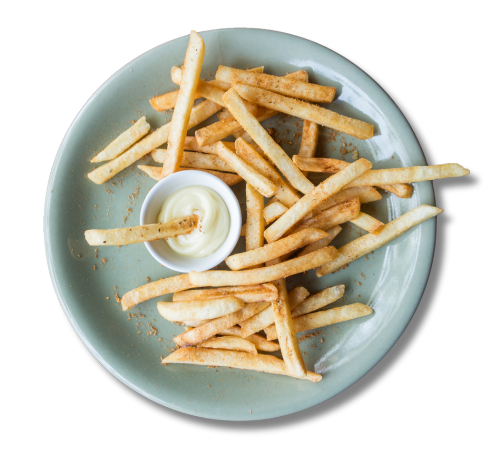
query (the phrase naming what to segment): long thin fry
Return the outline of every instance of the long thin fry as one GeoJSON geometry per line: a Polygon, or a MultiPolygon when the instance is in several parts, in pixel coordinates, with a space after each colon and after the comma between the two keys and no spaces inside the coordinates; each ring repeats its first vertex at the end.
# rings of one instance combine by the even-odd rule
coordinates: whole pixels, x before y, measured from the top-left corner
{"type": "Polygon", "coordinates": [[[264,207],[263,214],[264,220],[266,224],[270,224],[278,218],[288,210],[288,208],[280,202],[274,202],[264,207]]]}
{"type": "Polygon", "coordinates": [[[345,285],[338,285],[327,288],[315,294],[308,297],[296,307],[292,309],[292,317],[296,317],[313,312],[338,300],[345,294],[345,285]]]}
{"type": "MultiPolygon", "coordinates": [[[[315,156],[318,141],[319,133],[319,126],[315,123],[308,120],[304,120],[303,123],[301,142],[301,144],[298,156],[310,158],[315,156]]],[[[303,175],[307,176],[307,172],[303,175]]]]}
{"type": "Polygon", "coordinates": [[[360,212],[358,216],[350,221],[357,226],[375,235],[380,234],[383,230],[386,225],[373,217],[365,213],[360,212]]]}
{"type": "MultiPolygon", "coordinates": [[[[190,168],[215,170],[225,172],[234,172],[234,170],[224,162],[221,158],[216,155],[212,154],[199,153],[199,152],[184,151],[181,163],[181,166],[190,168]]],[[[164,163],[167,156],[167,149],[157,149],[152,151],[152,158],[157,162],[164,163]]]]}
{"type": "Polygon", "coordinates": [[[305,256],[294,259],[272,266],[250,270],[233,272],[225,271],[211,271],[199,272],[193,271],[189,273],[190,279],[193,284],[200,287],[205,286],[211,286],[250,285],[269,282],[303,272],[334,259],[337,257],[336,249],[330,246],[309,254],[305,256]]]}
{"type": "MultiPolygon", "coordinates": [[[[239,183],[243,180],[239,175],[230,173],[226,173],[212,170],[205,169],[193,168],[180,167],[179,169],[180,171],[187,170],[196,170],[208,173],[220,179],[229,186],[233,186],[239,183]]],[[[163,178],[161,176],[163,168],[162,167],[146,166],[141,165],[137,167],[142,171],[149,175],[152,179],[159,181],[163,178]]]]}
{"type": "MultiPolygon", "coordinates": [[[[265,352],[276,352],[280,350],[280,347],[278,343],[270,341],[260,335],[256,334],[248,335],[244,339],[249,341],[255,345],[258,350],[265,352]]],[[[234,336],[241,337],[241,328],[237,326],[234,326],[226,330],[219,332],[218,335],[229,336],[234,336]]]]}
{"type": "MultiPolygon", "coordinates": [[[[179,349],[162,360],[162,364],[180,363],[211,366],[222,366],[246,370],[250,370],[288,376],[284,362],[276,357],[262,354],[255,355],[248,353],[228,350],[196,348],[192,347],[179,349]]],[[[304,378],[313,382],[317,382],[321,380],[321,376],[308,371],[304,378]]]]}
{"type": "MultiPolygon", "coordinates": [[[[253,186],[248,183],[246,185],[246,193],[247,215],[245,240],[246,244],[246,250],[249,251],[260,248],[264,245],[264,233],[265,227],[263,215],[264,203],[264,197],[258,192],[257,192],[253,186]]],[[[253,265],[248,266],[261,267],[258,262],[253,265]]]]}
{"type": "Polygon", "coordinates": [[[393,185],[378,185],[378,187],[391,193],[398,197],[405,199],[411,198],[413,193],[413,186],[408,184],[397,184],[393,185]]]}
{"type": "Polygon", "coordinates": [[[319,278],[338,269],[345,265],[354,261],[370,252],[379,248],[402,234],[406,231],[422,222],[443,212],[443,210],[436,207],[425,205],[421,205],[386,224],[384,229],[379,235],[367,234],[345,245],[339,249],[339,256],[337,260],[325,264],[316,271],[319,278]]]}
{"type": "Polygon", "coordinates": [[[187,290],[175,293],[173,297],[173,302],[214,299],[229,297],[233,297],[241,299],[246,303],[250,303],[276,300],[278,295],[276,287],[273,284],[270,283],[264,284],[239,287],[232,287],[208,289],[187,290]]]}
{"type": "MultiPolygon", "coordinates": [[[[192,136],[187,136],[185,140],[184,146],[184,150],[188,150],[212,154],[216,155],[216,144],[212,144],[201,146],[197,143],[196,137],[192,136]]],[[[232,151],[235,151],[235,142],[223,142],[224,145],[232,151]]]]}
{"type": "Polygon", "coordinates": [[[315,188],[304,196],[265,231],[265,237],[268,242],[272,242],[278,239],[288,230],[306,215],[344,187],[346,185],[372,167],[372,164],[367,160],[362,158],[352,164],[336,174],[330,177],[321,183],[315,188]]]}
{"type": "Polygon", "coordinates": [[[182,217],[166,223],[152,224],[126,228],[118,228],[107,230],[99,230],[93,229],[85,231],[85,237],[88,244],[92,246],[103,246],[124,245],[169,238],[189,233],[197,227],[199,217],[196,214],[191,216],[182,217]]]}
{"type": "Polygon", "coordinates": [[[337,225],[325,231],[328,235],[328,237],[319,240],[312,243],[308,245],[301,251],[296,256],[303,256],[320,249],[329,245],[332,241],[341,231],[342,227],[337,225]]]}
{"type": "Polygon", "coordinates": [[[198,347],[206,348],[219,349],[223,349],[236,351],[247,352],[252,354],[257,355],[257,349],[255,345],[249,341],[235,336],[226,336],[220,337],[212,338],[198,345],[198,347]]]}
{"type": "Polygon", "coordinates": [[[105,148],[93,158],[92,157],[91,162],[98,162],[107,161],[115,158],[125,151],[148,133],[150,126],[147,122],[145,116],[143,116],[131,127],[122,133],[105,148]]]}
{"type": "Polygon", "coordinates": [[[174,322],[178,322],[194,320],[200,320],[213,319],[233,313],[244,307],[245,303],[240,299],[232,297],[227,298],[204,300],[200,300],[177,302],[158,302],[157,306],[159,314],[167,320],[174,322]]]}
{"type": "Polygon", "coordinates": [[[353,198],[359,198],[360,204],[376,201],[382,199],[381,194],[373,187],[355,187],[351,188],[344,189],[329,198],[322,204],[313,210],[313,214],[317,214],[334,206],[347,201],[353,198]]]}

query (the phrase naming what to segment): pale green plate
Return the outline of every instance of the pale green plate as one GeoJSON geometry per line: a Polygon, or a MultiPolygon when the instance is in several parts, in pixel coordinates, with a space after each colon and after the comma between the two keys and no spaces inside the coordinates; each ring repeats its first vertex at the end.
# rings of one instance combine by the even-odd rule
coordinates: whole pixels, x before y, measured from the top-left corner
{"type": "MultiPolygon", "coordinates": [[[[129,311],[137,317],[124,313],[114,297],[145,283],[147,277],[153,280],[177,274],[161,266],[150,256],[143,244],[121,247],[100,248],[97,255],[85,242],[83,232],[90,228],[109,228],[139,224],[140,207],[148,191],[156,183],[132,166],[104,185],[96,185],[85,177],[92,168],[90,159],[135,119],[144,114],[155,129],[171,116],[154,112],[148,101],[151,96],[177,88],[170,80],[170,67],[182,64],[189,37],[183,37],[159,46],[135,59],[110,78],[90,99],[77,116],[61,144],[49,180],[45,212],[45,240],[49,269],[60,302],[72,325],[90,351],[118,379],[141,394],[169,408],[202,417],[227,420],[255,420],[281,416],[311,407],[339,393],[363,376],[388,352],[408,324],[422,296],[431,267],[435,238],[435,219],[429,220],[366,258],[358,260],[342,271],[318,279],[313,272],[291,278],[290,286],[302,284],[313,293],[328,286],[345,283],[347,295],[335,305],[360,301],[369,305],[376,311],[370,316],[328,328],[318,335],[301,343],[307,368],[323,374],[323,380],[317,384],[292,378],[232,369],[215,369],[186,365],[161,366],[160,361],[175,346],[171,338],[183,330],[162,319],[156,309],[156,298],[129,311]],[[158,330],[152,334],[148,323],[158,330]]],[[[425,157],[408,122],[389,96],[363,71],[333,51],[299,37],[271,31],[251,29],[227,29],[201,33],[207,45],[202,77],[213,76],[219,64],[243,68],[265,65],[265,72],[281,75],[301,69],[308,70],[312,82],[335,86],[339,94],[331,107],[340,113],[370,122],[376,126],[374,139],[362,141],[340,135],[333,141],[330,130],[322,129],[318,155],[340,158],[344,139],[348,150],[355,146],[360,155],[373,162],[374,168],[425,165],[425,157]]],[[[435,204],[431,183],[416,183],[413,198],[405,200],[385,195],[384,200],[364,206],[381,220],[388,221],[421,204],[435,204]]],[[[281,138],[292,139],[298,119],[279,117],[265,123],[277,129],[281,138]]],[[[363,232],[347,225],[334,242],[337,248],[363,232]]],[[[296,154],[299,143],[281,144],[289,154],[296,154]]],[[[244,202],[244,187],[240,184],[234,187],[240,200],[244,202]]],[[[352,153],[342,155],[351,162],[352,153]]],[[[241,240],[236,251],[244,249],[241,240]]]]}

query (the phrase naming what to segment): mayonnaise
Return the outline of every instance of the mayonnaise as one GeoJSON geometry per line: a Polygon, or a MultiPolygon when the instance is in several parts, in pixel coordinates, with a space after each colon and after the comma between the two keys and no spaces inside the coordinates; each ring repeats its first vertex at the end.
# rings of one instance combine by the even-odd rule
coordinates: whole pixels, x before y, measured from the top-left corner
{"type": "Polygon", "coordinates": [[[230,224],[229,212],[225,203],[219,195],[210,188],[202,186],[188,186],[177,191],[168,197],[163,204],[158,219],[158,223],[165,223],[178,218],[195,214],[201,217],[197,228],[188,234],[166,239],[167,244],[176,252],[187,257],[200,258],[214,253],[225,241],[229,232],[230,224]]]}

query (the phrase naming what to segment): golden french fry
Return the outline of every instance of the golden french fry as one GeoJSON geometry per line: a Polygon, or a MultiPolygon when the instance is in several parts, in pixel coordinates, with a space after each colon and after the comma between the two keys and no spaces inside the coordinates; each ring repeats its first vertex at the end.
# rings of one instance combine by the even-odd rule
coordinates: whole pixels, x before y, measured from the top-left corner
{"type": "MultiPolygon", "coordinates": [[[[181,166],[198,169],[206,169],[227,172],[234,172],[232,168],[226,164],[223,160],[216,155],[188,151],[184,151],[181,163],[181,166]]],[[[164,163],[167,155],[167,150],[163,149],[157,149],[152,151],[152,156],[155,162],[164,163]]]]}
{"type": "Polygon", "coordinates": [[[199,344],[198,347],[206,348],[219,349],[223,349],[237,351],[247,352],[252,354],[257,355],[257,349],[255,345],[249,341],[235,336],[226,336],[220,337],[212,338],[204,342],[199,344]]]}
{"type": "Polygon", "coordinates": [[[104,149],[93,158],[92,157],[91,162],[98,162],[107,161],[115,158],[125,151],[148,133],[150,126],[147,122],[145,116],[143,116],[131,127],[121,134],[104,149]]]}
{"type": "MultiPolygon", "coordinates": [[[[271,341],[267,341],[267,339],[257,334],[253,334],[245,337],[244,339],[249,341],[255,345],[257,350],[265,352],[276,352],[280,350],[280,347],[278,343],[271,341]]],[[[241,328],[237,326],[232,327],[222,331],[218,333],[219,335],[230,336],[234,336],[241,337],[241,328]]]]}
{"type": "Polygon", "coordinates": [[[209,289],[203,289],[183,291],[174,293],[173,300],[177,302],[182,301],[204,300],[231,297],[239,298],[246,303],[251,303],[276,300],[278,295],[277,289],[273,284],[270,283],[264,284],[239,287],[233,287],[209,289]]]}
{"type": "MultiPolygon", "coordinates": [[[[184,150],[188,150],[212,154],[216,155],[216,144],[211,144],[203,146],[200,146],[194,136],[187,136],[185,140],[184,146],[184,150]]],[[[232,151],[235,151],[235,142],[221,142],[232,151]]]]}
{"type": "Polygon", "coordinates": [[[413,186],[408,184],[398,184],[394,185],[378,185],[378,189],[379,188],[383,189],[393,194],[398,197],[406,199],[411,198],[413,193],[413,186]]]}
{"type": "Polygon", "coordinates": [[[174,337],[174,342],[180,346],[193,346],[214,336],[220,332],[246,320],[269,306],[269,303],[265,302],[246,304],[243,308],[233,313],[214,319],[207,323],[174,337]]]}
{"type": "MultiPolygon", "coordinates": [[[[269,119],[279,114],[280,112],[262,107],[260,107],[255,115],[255,119],[260,123],[269,119]]],[[[240,128],[231,134],[236,138],[241,138],[251,145],[256,145],[252,138],[249,135],[240,125],[240,128]]],[[[235,118],[232,115],[230,116],[235,118]]]]}
{"type": "Polygon", "coordinates": [[[166,223],[152,224],[126,228],[118,228],[107,230],[99,230],[93,229],[85,231],[85,237],[88,244],[92,246],[102,246],[125,245],[168,238],[190,233],[197,227],[199,217],[196,215],[186,217],[182,217],[166,223]]]}
{"type": "Polygon", "coordinates": [[[300,220],[306,215],[344,187],[373,166],[368,160],[362,158],[348,166],[343,170],[325,180],[310,192],[305,195],[284,214],[265,231],[265,237],[268,242],[272,242],[278,239],[300,220]]]}
{"type": "Polygon", "coordinates": [[[163,166],[162,177],[165,177],[172,173],[178,171],[182,160],[184,143],[188,128],[190,115],[193,105],[203,62],[205,51],[205,45],[203,39],[195,31],[191,31],[189,44],[187,49],[179,92],[173,113],[168,141],[167,154],[167,159],[163,166]]]}
{"type": "MultiPolygon", "coordinates": [[[[197,170],[208,173],[217,177],[229,186],[233,186],[239,183],[243,180],[239,175],[230,173],[226,173],[212,170],[193,168],[180,167],[179,169],[180,171],[187,170],[197,170]]],[[[137,167],[142,171],[149,175],[152,179],[159,181],[163,178],[161,176],[162,172],[162,167],[148,166],[143,166],[141,165],[137,167]]]]}
{"type": "Polygon", "coordinates": [[[325,263],[334,259],[338,256],[335,248],[330,246],[302,257],[297,258],[272,266],[250,270],[233,272],[229,271],[219,271],[215,270],[211,271],[199,272],[193,271],[189,273],[191,282],[198,287],[209,286],[215,287],[236,285],[240,286],[245,285],[251,285],[269,282],[303,272],[325,263]]]}
{"type": "Polygon", "coordinates": [[[357,197],[361,204],[376,201],[382,199],[381,194],[373,187],[355,187],[351,188],[344,189],[330,197],[322,204],[312,211],[314,215],[321,212],[341,203],[357,197]]]}
{"type": "Polygon", "coordinates": [[[368,123],[341,115],[337,113],[319,106],[288,97],[263,89],[239,83],[232,84],[232,89],[236,90],[241,97],[250,102],[294,116],[314,122],[320,125],[328,127],[363,140],[373,138],[374,126],[368,123]]]}
{"type": "Polygon", "coordinates": [[[310,83],[303,82],[288,78],[264,74],[257,74],[242,70],[232,68],[220,65],[216,75],[216,80],[228,83],[242,83],[246,85],[255,86],[266,89],[270,91],[292,97],[320,103],[328,103],[332,102],[335,95],[336,89],[332,87],[322,86],[310,83]]]}
{"type": "Polygon", "coordinates": [[[379,235],[367,234],[350,242],[339,249],[339,256],[337,260],[325,264],[316,271],[319,278],[338,269],[345,265],[354,261],[370,252],[379,248],[402,234],[406,231],[428,219],[433,217],[443,212],[443,210],[436,207],[425,205],[421,205],[386,224],[384,229],[379,235]]]}
{"type": "Polygon", "coordinates": [[[183,274],[149,283],[128,292],[124,295],[121,302],[123,310],[127,310],[140,303],[148,300],[152,298],[171,293],[183,291],[194,287],[189,280],[189,274],[183,274]]]}
{"type": "Polygon", "coordinates": [[[300,199],[300,195],[289,185],[285,181],[280,175],[254,148],[241,138],[240,138],[235,141],[236,154],[247,163],[252,165],[256,170],[274,183],[277,187],[275,194],[277,198],[287,207],[291,206],[300,199]]]}
{"type": "Polygon", "coordinates": [[[334,174],[346,168],[349,163],[345,161],[332,158],[321,158],[305,157],[298,155],[294,155],[292,158],[293,161],[301,171],[323,173],[329,173],[334,174]]]}
{"type": "Polygon", "coordinates": [[[278,187],[270,180],[261,174],[232,151],[225,146],[222,142],[218,142],[216,146],[216,151],[219,157],[244,179],[248,183],[254,187],[261,195],[271,197],[278,187]]]}
{"type": "MultiPolygon", "coordinates": [[[[116,158],[97,168],[88,174],[89,179],[98,184],[102,184],[130,165],[156,148],[167,142],[169,135],[171,123],[167,123],[145,137],[130,148],[125,152],[116,158]]],[[[189,121],[188,129],[192,128],[208,118],[220,110],[221,106],[211,101],[203,101],[192,109],[189,121]]]]}
{"type": "Polygon", "coordinates": [[[310,244],[306,246],[303,250],[299,252],[297,256],[303,256],[320,249],[329,245],[335,237],[339,234],[342,229],[343,228],[338,225],[324,231],[328,234],[328,237],[321,239],[310,244]]]}
{"type": "MultiPolygon", "coordinates": [[[[308,120],[304,120],[303,125],[300,149],[298,155],[302,157],[310,158],[315,156],[319,134],[319,126],[315,123],[308,120]]],[[[307,176],[307,172],[303,175],[307,176]]]]}
{"type": "Polygon", "coordinates": [[[166,319],[173,322],[180,322],[192,320],[199,320],[214,319],[240,310],[246,304],[240,299],[232,297],[227,298],[206,300],[200,300],[177,302],[158,302],[157,306],[160,314],[166,319]]]}
{"type": "MultiPolygon", "coordinates": [[[[270,306],[241,323],[240,322],[241,330],[240,337],[247,338],[253,335],[268,326],[274,323],[274,314],[272,306],[270,306]]],[[[309,296],[309,292],[304,287],[298,286],[288,293],[288,298],[291,311],[309,296]]]]}
{"type": "MultiPolygon", "coordinates": [[[[264,244],[264,233],[265,227],[263,215],[264,203],[264,197],[258,192],[257,192],[253,186],[247,183],[246,188],[247,219],[246,226],[246,250],[248,251],[262,247],[264,244]]],[[[255,268],[263,266],[256,263],[252,266],[255,268]]]]}
{"type": "Polygon", "coordinates": [[[306,193],[314,189],[314,185],[303,175],[290,158],[276,143],[269,134],[249,111],[244,104],[242,100],[234,90],[230,89],[225,93],[224,100],[227,107],[233,115],[252,138],[281,171],[294,187],[300,191],[306,193]]]}
{"type": "Polygon", "coordinates": [[[292,310],[292,317],[296,317],[311,313],[340,299],[345,293],[345,285],[339,285],[327,288],[315,294],[308,297],[292,310]]]}
{"type": "Polygon", "coordinates": [[[377,235],[381,233],[385,226],[385,224],[365,213],[360,212],[358,216],[350,221],[352,223],[368,232],[373,233],[371,234],[377,235]]]}
{"type": "Polygon", "coordinates": [[[274,202],[264,207],[263,214],[264,220],[266,224],[270,224],[278,218],[289,209],[279,201],[278,202],[274,202]]]}
{"type": "MultiPolygon", "coordinates": [[[[308,228],[284,238],[266,245],[265,246],[230,256],[225,261],[228,267],[234,271],[244,269],[261,264],[281,256],[285,254],[296,250],[320,239],[328,237],[328,234],[324,231],[312,228],[308,228]]],[[[247,225],[247,240],[249,228],[247,225]]]]}
{"type": "MultiPolygon", "coordinates": [[[[284,362],[276,357],[262,354],[255,355],[245,352],[217,349],[206,349],[198,347],[180,348],[162,360],[162,364],[180,363],[211,366],[223,366],[245,370],[251,370],[288,376],[284,362]]],[[[308,371],[304,378],[313,382],[321,381],[322,376],[308,371]]]]}
{"type": "MultiPolygon", "coordinates": [[[[355,303],[348,305],[334,308],[324,311],[317,312],[300,316],[293,319],[293,322],[296,333],[302,332],[342,322],[365,316],[370,314],[374,311],[370,307],[360,303],[355,303]]],[[[274,325],[265,329],[268,340],[272,341],[278,338],[276,327],[274,325]]]]}

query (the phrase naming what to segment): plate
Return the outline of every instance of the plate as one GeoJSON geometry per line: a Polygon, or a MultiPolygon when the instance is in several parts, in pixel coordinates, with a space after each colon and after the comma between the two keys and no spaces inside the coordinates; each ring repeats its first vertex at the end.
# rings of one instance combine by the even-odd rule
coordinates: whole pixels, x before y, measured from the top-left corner
{"type": "MultiPolygon", "coordinates": [[[[323,329],[319,335],[300,341],[307,368],[323,374],[323,380],[317,384],[292,378],[226,368],[210,368],[186,365],[161,366],[161,356],[166,356],[174,346],[172,338],[184,330],[160,318],[155,298],[125,313],[115,298],[144,283],[177,274],[156,263],[143,244],[120,247],[93,248],[86,244],[83,232],[87,229],[138,225],[141,204],[154,182],[133,165],[104,185],[96,185],[85,177],[93,167],[88,160],[140,116],[145,115],[154,130],[171,118],[169,114],[154,112],[148,101],[150,97],[177,88],[170,80],[170,67],[182,64],[188,41],[186,36],[156,47],[126,65],[101,86],[80,111],[63,140],[52,169],[47,192],[44,222],[46,251],[50,273],[61,304],[72,326],[93,355],[118,379],[142,395],[166,407],[193,415],[220,420],[258,420],[290,414],[318,404],[338,394],[363,376],[387,353],[407,326],[422,296],[431,267],[435,240],[435,219],[428,220],[374,253],[351,264],[345,269],[318,279],[313,271],[289,279],[289,288],[301,284],[313,293],[332,285],[345,284],[347,294],[335,306],[359,301],[374,308],[373,315],[323,329]]],[[[425,157],[407,120],[385,91],[362,70],[335,52],[303,38],[267,30],[249,29],[225,29],[200,33],[207,44],[202,77],[213,77],[219,64],[243,68],[264,65],[266,72],[281,75],[301,69],[308,70],[312,82],[337,87],[336,100],[329,106],[337,112],[375,124],[375,137],[365,142],[321,128],[318,155],[352,160],[356,153],[372,161],[374,168],[426,165],[425,157]]],[[[412,199],[401,199],[385,194],[382,201],[365,205],[364,209],[383,221],[388,221],[421,204],[435,205],[432,184],[424,182],[416,184],[412,199]]],[[[297,154],[299,142],[292,140],[298,120],[285,116],[266,121],[266,126],[274,127],[284,149],[291,154],[297,154]]],[[[346,224],[334,243],[338,247],[364,232],[346,224]]],[[[233,187],[240,201],[244,203],[244,186],[243,182],[233,187]]],[[[241,239],[235,250],[240,252],[244,247],[241,239]]],[[[151,164],[149,158],[138,164],[151,164]]]]}

